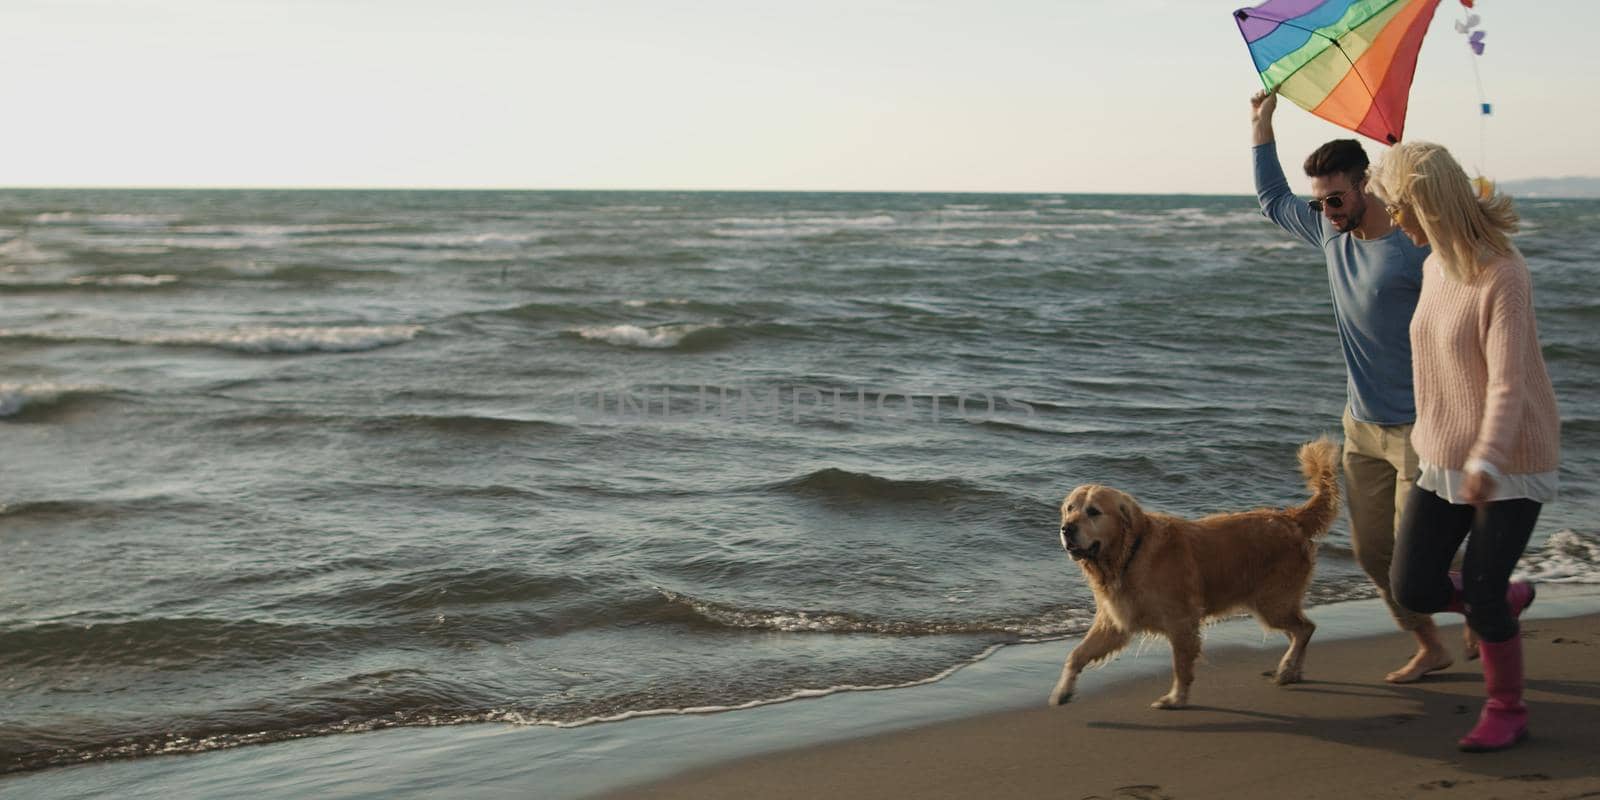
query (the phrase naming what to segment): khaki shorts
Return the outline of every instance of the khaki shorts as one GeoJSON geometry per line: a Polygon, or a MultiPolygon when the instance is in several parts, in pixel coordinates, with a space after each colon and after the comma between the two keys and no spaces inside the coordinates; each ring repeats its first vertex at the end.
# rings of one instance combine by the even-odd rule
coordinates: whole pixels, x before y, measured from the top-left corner
{"type": "Polygon", "coordinates": [[[1411,631],[1428,621],[1429,616],[1407,610],[1396,603],[1390,590],[1390,566],[1393,558],[1394,540],[1404,505],[1420,470],[1418,458],[1410,442],[1412,424],[1387,426],[1355,420],[1346,408],[1343,419],[1345,439],[1343,461],[1352,544],[1357,561],[1373,581],[1399,626],[1411,631]]]}

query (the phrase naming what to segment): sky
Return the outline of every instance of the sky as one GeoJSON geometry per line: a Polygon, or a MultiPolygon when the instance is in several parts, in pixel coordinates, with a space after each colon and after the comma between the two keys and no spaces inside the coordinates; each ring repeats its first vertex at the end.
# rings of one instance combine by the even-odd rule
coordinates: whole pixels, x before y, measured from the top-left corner
{"type": "MultiPolygon", "coordinates": [[[[1241,0],[787,0],[0,0],[0,186],[615,189],[1195,193],[1250,193],[1248,98],[1260,85],[1231,15],[1241,0]]],[[[1487,52],[1475,58],[1452,24],[1466,12],[1457,0],[1442,0],[1420,55],[1405,136],[1444,143],[1470,168],[1501,180],[1600,174],[1600,156],[1592,145],[1600,126],[1600,70],[1593,66],[1600,12],[1597,0],[1478,0],[1487,52]],[[1480,118],[1473,60],[1494,116],[1480,118]]],[[[1289,165],[1327,139],[1350,135],[1285,102],[1276,116],[1280,147],[1289,165]]]]}

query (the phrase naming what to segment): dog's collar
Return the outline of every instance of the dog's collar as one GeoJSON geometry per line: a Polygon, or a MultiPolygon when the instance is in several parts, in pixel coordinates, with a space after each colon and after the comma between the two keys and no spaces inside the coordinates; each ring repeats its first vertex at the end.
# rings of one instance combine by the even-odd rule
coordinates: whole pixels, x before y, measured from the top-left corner
{"type": "Polygon", "coordinates": [[[1125,579],[1127,573],[1143,542],[1143,536],[1139,536],[1134,542],[1130,549],[1119,576],[1119,581],[1125,579]]]}

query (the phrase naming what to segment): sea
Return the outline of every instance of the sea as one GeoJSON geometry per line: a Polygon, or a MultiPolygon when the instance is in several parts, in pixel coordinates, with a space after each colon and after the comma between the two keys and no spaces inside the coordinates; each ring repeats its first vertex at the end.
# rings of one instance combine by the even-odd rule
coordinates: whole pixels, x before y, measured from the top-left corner
{"type": "MultiPolygon", "coordinates": [[[[1148,507],[1186,516],[1303,501],[1296,447],[1338,427],[1346,386],[1321,254],[1272,227],[1247,196],[643,192],[3,190],[0,209],[0,774],[409,726],[592,726],[663,714],[693,714],[937,681],[1010,645],[1071,637],[1087,628],[1093,599],[1057,540],[1057,504],[1073,485],[1097,481],[1126,489],[1148,507]]],[[[1525,199],[1519,244],[1533,270],[1540,337],[1562,411],[1561,497],[1544,510],[1520,572],[1546,582],[1600,583],[1600,201],[1525,199]]],[[[1353,559],[1343,518],[1321,544],[1310,609],[1375,595],[1353,559]]]]}

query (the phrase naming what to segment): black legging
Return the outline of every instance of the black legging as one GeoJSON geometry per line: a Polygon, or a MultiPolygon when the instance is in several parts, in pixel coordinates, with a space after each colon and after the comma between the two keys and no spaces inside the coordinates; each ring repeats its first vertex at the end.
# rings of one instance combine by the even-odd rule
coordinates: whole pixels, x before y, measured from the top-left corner
{"type": "Polygon", "coordinates": [[[1468,625],[1486,642],[1505,642],[1518,635],[1519,625],[1506,600],[1510,576],[1529,540],[1542,504],[1525,498],[1489,502],[1481,513],[1473,506],[1452,504],[1428,490],[1413,486],[1407,501],[1396,540],[1390,578],[1395,598],[1403,607],[1425,614],[1450,609],[1456,593],[1449,577],[1452,559],[1464,539],[1468,542],[1462,564],[1462,600],[1468,625]]]}

